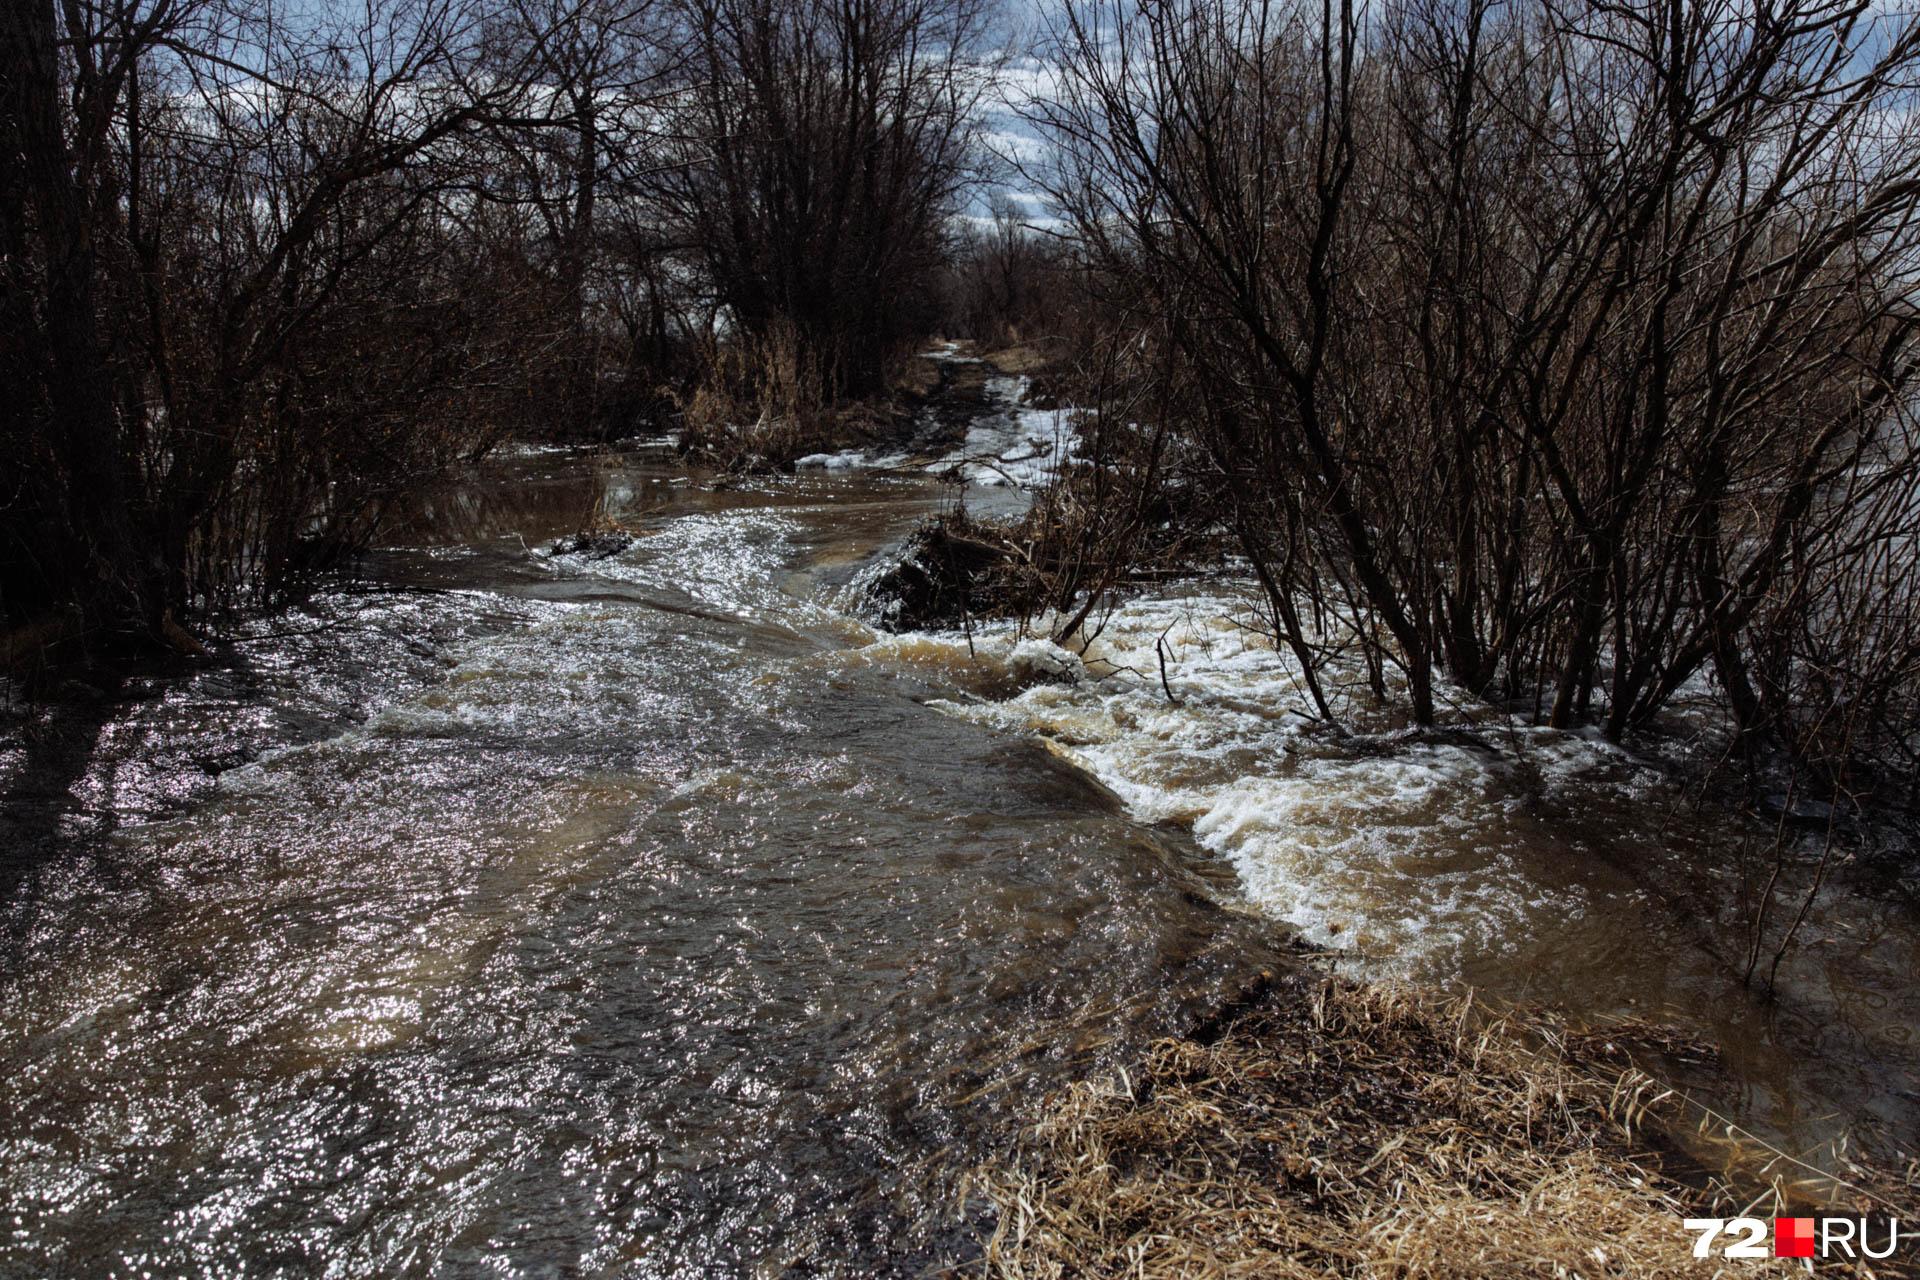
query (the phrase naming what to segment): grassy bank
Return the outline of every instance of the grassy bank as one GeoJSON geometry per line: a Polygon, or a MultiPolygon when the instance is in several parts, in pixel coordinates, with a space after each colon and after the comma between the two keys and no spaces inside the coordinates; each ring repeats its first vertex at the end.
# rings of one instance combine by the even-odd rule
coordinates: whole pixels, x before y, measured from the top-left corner
{"type": "MultiPolygon", "coordinates": [[[[1006,1278],[1105,1276],[1258,1277],[1637,1277],[1802,1274],[1790,1261],[1695,1261],[1683,1218],[1770,1212],[1773,1200],[1751,1207],[1727,1187],[1681,1176],[1684,1163],[1651,1134],[1677,1101],[1645,1074],[1592,1069],[1582,1061],[1577,1040],[1549,1027],[1485,1018],[1464,1001],[1396,988],[1303,978],[1189,1037],[1159,1041],[1139,1061],[1053,1097],[1003,1157],[977,1170],[972,1184],[998,1211],[982,1270],[1006,1278]]],[[[1918,1202],[1910,1170],[1870,1189],[1800,1188],[1851,1197],[1850,1211],[1879,1213],[1918,1202]]]]}

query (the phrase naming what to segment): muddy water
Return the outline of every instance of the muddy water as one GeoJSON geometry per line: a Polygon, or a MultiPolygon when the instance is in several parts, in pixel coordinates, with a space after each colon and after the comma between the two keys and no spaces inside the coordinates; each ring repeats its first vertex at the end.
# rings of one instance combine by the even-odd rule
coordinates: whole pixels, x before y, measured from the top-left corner
{"type": "Polygon", "coordinates": [[[331,602],[303,636],[259,640],[248,675],[155,682],[140,699],[101,698],[84,762],[64,775],[40,756],[60,726],[9,738],[12,873],[0,1015],[0,1274],[596,1274],[913,1273],[964,1250],[967,1230],[937,1198],[1001,1107],[1071,1061],[1203,1009],[1259,959],[1260,940],[1199,892],[1189,842],[1130,820],[1110,796],[1027,739],[974,726],[924,705],[951,686],[843,656],[872,635],[823,602],[862,558],[942,498],[938,485],[840,478],[711,491],[641,457],[610,467],[543,455],[514,461],[424,516],[415,550],[387,552],[368,570],[391,590],[331,602]],[[596,502],[644,530],[633,549],[605,561],[529,554],[596,502]],[[218,774],[185,795],[154,756],[162,742],[218,774]]]}
{"type": "MultiPolygon", "coordinates": [[[[1401,972],[1470,979],[1593,1013],[1673,1017],[1734,1046],[1710,1087],[1729,1109],[1786,1135],[1824,1137],[1854,1116],[1911,1135],[1912,913],[1821,906],[1786,1000],[1764,1007],[1730,995],[1713,912],[1688,912],[1688,841],[1716,848],[1710,829],[1667,834],[1630,767],[1542,741],[1528,778],[1442,747],[1356,765],[1326,753],[1286,715],[1286,674],[1232,622],[1233,601],[1150,600],[1109,628],[1105,658],[1068,659],[1007,635],[881,637],[847,613],[848,584],[873,555],[955,494],[933,479],[848,470],[718,486],[645,452],[609,459],[538,453],[501,460],[432,502],[364,571],[369,584],[236,639],[225,667],[84,690],[8,723],[0,875],[0,1274],[919,1274],[966,1254],[972,1224],[950,1211],[951,1179],[992,1142],[1007,1109],[1061,1077],[1193,1017],[1269,963],[1289,928],[1401,972]],[[617,555],[550,555],[545,546],[598,512],[642,533],[617,555]],[[1176,707],[1148,674],[1156,636],[1170,643],[1176,707]]],[[[1017,504],[1004,489],[975,489],[975,509],[1017,504]]]]}
{"type": "MultiPolygon", "coordinates": [[[[1259,609],[1249,594],[1217,582],[1131,602],[1110,615],[1084,652],[1064,653],[996,629],[972,637],[972,653],[1025,652],[1029,664],[1053,663],[1064,677],[1005,697],[943,699],[939,705],[970,722],[1029,733],[1112,789],[1135,816],[1193,832],[1201,848],[1233,872],[1228,900],[1297,931],[1357,975],[1472,986],[1497,1004],[1563,1011],[1599,1035],[1592,1046],[1615,1066],[1632,1061],[1687,1089],[1699,1105],[1682,1114],[1723,1138],[1729,1121],[1827,1172],[1845,1174],[1843,1156],[1864,1150],[1901,1168],[1920,1147],[1920,919],[1910,887],[1839,857],[1815,891],[1819,825],[1785,827],[1785,861],[1775,876],[1776,823],[1730,812],[1677,785],[1671,757],[1714,748],[1715,736],[1673,738],[1666,760],[1497,716],[1456,692],[1452,734],[1421,741],[1368,705],[1363,672],[1335,670],[1355,737],[1331,735],[1300,712],[1305,696],[1290,659],[1254,629],[1259,609]],[[1749,947],[1769,881],[1772,899],[1757,955],[1749,947]],[[1774,968],[1785,927],[1804,908],[1805,918],[1774,968]]],[[[961,665],[969,646],[957,636],[916,639],[961,665]]],[[[1710,1140],[1694,1145],[1710,1165],[1740,1154],[1710,1140]]]]}

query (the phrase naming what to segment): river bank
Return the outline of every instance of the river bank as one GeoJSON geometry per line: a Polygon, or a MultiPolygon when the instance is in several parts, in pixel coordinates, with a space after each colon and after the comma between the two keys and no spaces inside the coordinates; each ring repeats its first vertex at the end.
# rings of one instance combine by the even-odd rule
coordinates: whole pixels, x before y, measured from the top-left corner
{"type": "MultiPolygon", "coordinates": [[[[1674,1096],[1648,1076],[1594,1067],[1566,1030],[1489,1018],[1468,1000],[1425,990],[1292,976],[1262,999],[1189,1037],[1162,1040],[1128,1068],[1071,1086],[1004,1154],[977,1171],[975,1187],[998,1211],[983,1270],[991,1276],[1374,1277],[1592,1276],[1647,1278],[1722,1274],[1720,1258],[1697,1261],[1683,1219],[1786,1213],[1808,1206],[1885,1214],[1905,1188],[1861,1169],[1878,1188],[1803,1185],[1803,1171],[1778,1159],[1779,1201],[1757,1205],[1742,1194],[1749,1188],[1709,1178],[1658,1134],[1673,1118],[1674,1096]]],[[[1741,1274],[1799,1275],[1798,1263],[1766,1259],[1741,1274]]],[[[1852,1268],[1830,1274],[1890,1274],[1852,1268]]]]}

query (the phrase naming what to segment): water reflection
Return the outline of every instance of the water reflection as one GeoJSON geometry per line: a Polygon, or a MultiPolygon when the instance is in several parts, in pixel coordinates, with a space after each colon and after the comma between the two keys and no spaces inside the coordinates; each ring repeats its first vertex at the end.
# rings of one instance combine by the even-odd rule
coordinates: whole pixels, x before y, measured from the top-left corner
{"type": "MultiPolygon", "coordinates": [[[[963,1247],[968,1234],[928,1198],[975,1153],[995,1114],[1081,1053],[1176,1024],[1262,961],[1264,927],[1212,908],[1188,867],[1192,846],[1129,821],[1106,794],[1026,741],[956,721],[923,705],[941,689],[906,670],[823,661],[860,628],[820,604],[821,583],[941,499],[938,489],[844,479],[710,493],[541,456],[512,462],[503,492],[435,508],[460,534],[369,563],[402,593],[365,652],[346,639],[333,654],[350,685],[414,631],[435,678],[394,683],[345,728],[222,771],[197,803],[129,818],[88,856],[52,837],[47,861],[8,909],[15,944],[0,998],[0,1174],[11,1207],[0,1271],[222,1273],[249,1268],[350,1275],[515,1270],[675,1274],[914,1271],[963,1247]],[[573,564],[524,552],[570,524],[588,493],[640,530],[631,552],[607,563],[573,564]]],[[[178,692],[115,713],[152,741],[201,710],[178,692]]],[[[116,764],[93,757],[89,776],[112,788],[116,764]]]]}
{"type": "MultiPolygon", "coordinates": [[[[12,883],[0,919],[0,1274],[285,1273],[920,1274],[969,1248],[944,1193],[1017,1105],[1067,1071],[1177,1026],[1277,958],[1281,919],[1338,945],[1353,938],[1422,977],[1458,977],[1587,1013],[1680,1017],[1726,1045],[1726,1069],[1701,1083],[1782,1133],[1822,1136],[1838,1114],[1910,1141],[1916,929],[1907,908],[1824,907],[1778,1005],[1729,998],[1726,917],[1705,909],[1716,834],[1661,818],[1622,762],[1566,772],[1561,792],[1481,752],[1423,746],[1383,773],[1298,735],[1278,676],[1231,631],[1193,633],[1221,678],[1168,706],[1155,679],[1044,680],[1046,654],[992,637],[880,637],[830,605],[867,556],[953,496],[937,482],[852,472],[720,484],[645,453],[510,457],[430,499],[364,567],[367,584],[237,640],[237,665],[63,699],[0,746],[12,883]],[[623,525],[636,541],[607,559],[545,554],[553,539],[597,518],[623,525]]],[[[1145,606],[1138,637],[1189,645],[1178,630],[1145,606]]],[[[1153,656],[1113,650],[1110,665],[1151,672],[1153,656]]]]}

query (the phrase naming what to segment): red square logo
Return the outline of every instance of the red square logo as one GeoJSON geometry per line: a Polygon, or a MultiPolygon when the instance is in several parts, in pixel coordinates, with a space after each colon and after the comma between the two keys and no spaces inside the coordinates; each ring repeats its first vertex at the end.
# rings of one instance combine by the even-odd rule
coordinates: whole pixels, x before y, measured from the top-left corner
{"type": "Polygon", "coordinates": [[[1815,1218],[1774,1218],[1774,1253],[1776,1257],[1791,1258],[1813,1258],[1815,1248],[1815,1218]]]}

